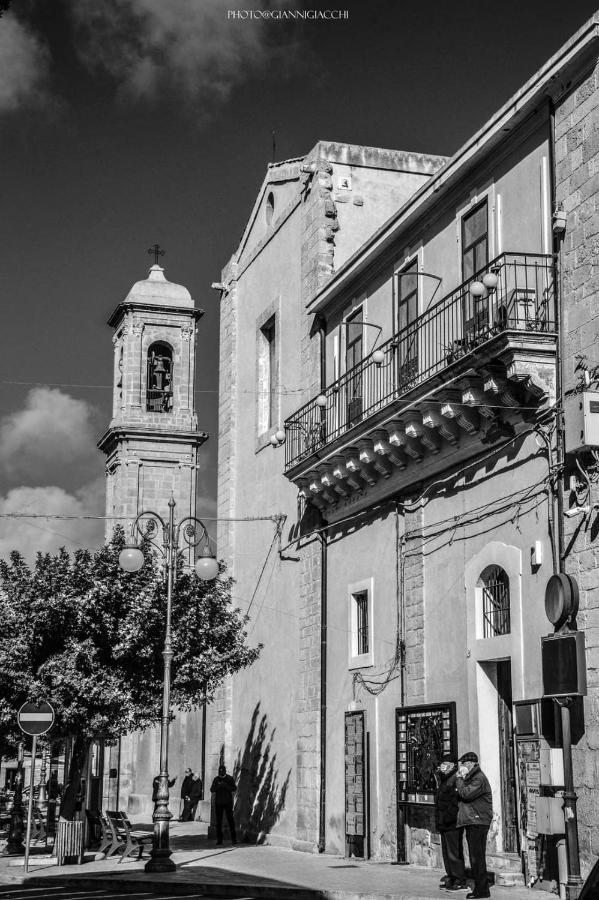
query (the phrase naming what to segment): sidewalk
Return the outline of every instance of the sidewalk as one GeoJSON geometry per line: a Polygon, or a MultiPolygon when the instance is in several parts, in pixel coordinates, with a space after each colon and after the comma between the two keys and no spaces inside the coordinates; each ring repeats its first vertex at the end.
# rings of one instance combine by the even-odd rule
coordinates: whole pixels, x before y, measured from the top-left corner
{"type": "MultiPolygon", "coordinates": [[[[35,854],[36,862],[25,877],[22,861],[0,859],[0,877],[4,881],[25,879],[26,884],[51,887],[52,882],[69,883],[78,888],[101,887],[130,891],[168,885],[173,896],[200,891],[212,897],[231,898],[258,898],[262,900],[429,900],[453,896],[463,900],[466,891],[451,895],[438,887],[442,871],[413,866],[402,866],[293,851],[277,847],[244,845],[217,847],[200,834],[200,823],[171,823],[171,842],[174,860],[178,867],[176,873],[161,875],[147,875],[143,869],[145,862],[127,861],[121,864],[112,860],[93,860],[92,856],[81,866],[55,866],[49,860],[42,866],[39,852],[35,854]]],[[[492,900],[530,900],[531,892],[524,888],[491,887],[492,900]]]]}

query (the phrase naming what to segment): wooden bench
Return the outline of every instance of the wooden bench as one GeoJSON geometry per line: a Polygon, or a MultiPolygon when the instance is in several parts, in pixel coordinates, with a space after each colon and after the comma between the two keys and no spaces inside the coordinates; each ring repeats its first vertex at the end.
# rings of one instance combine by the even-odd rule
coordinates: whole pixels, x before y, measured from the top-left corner
{"type": "MultiPolygon", "coordinates": [[[[107,819],[113,831],[114,839],[118,843],[117,850],[122,848],[119,862],[137,853],[137,858],[141,859],[143,854],[143,850],[145,846],[153,844],[153,833],[145,831],[133,829],[131,823],[124,812],[111,811],[107,811],[106,814],[107,819]]],[[[106,854],[111,856],[116,850],[106,854]]]]}
{"type": "Polygon", "coordinates": [[[107,818],[100,812],[96,810],[86,810],[86,816],[90,827],[90,831],[93,835],[93,843],[97,844],[96,852],[105,854],[106,858],[117,851],[121,846],[111,825],[107,818]]]}

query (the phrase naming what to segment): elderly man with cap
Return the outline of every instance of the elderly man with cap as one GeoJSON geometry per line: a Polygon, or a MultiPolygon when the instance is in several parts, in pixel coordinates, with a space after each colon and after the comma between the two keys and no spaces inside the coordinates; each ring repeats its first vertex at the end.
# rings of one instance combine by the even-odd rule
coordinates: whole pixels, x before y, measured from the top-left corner
{"type": "Polygon", "coordinates": [[[476,900],[490,897],[488,878],[486,864],[486,847],[487,837],[493,814],[492,794],[489,782],[478,764],[478,756],[473,752],[468,752],[460,757],[456,780],[456,787],[459,798],[457,825],[465,828],[471,867],[474,879],[474,890],[466,895],[467,900],[476,900]]]}
{"type": "Polygon", "coordinates": [[[457,755],[447,754],[442,757],[436,772],[437,786],[435,801],[437,827],[440,834],[443,859],[446,872],[446,876],[442,883],[447,891],[459,891],[467,888],[464,860],[463,845],[463,828],[458,828],[457,822],[459,798],[456,787],[457,755]]]}

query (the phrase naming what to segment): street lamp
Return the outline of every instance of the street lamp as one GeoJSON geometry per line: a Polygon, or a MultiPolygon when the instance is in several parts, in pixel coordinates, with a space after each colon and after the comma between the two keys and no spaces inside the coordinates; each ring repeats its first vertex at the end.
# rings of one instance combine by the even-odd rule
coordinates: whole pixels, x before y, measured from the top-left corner
{"type": "Polygon", "coordinates": [[[166,566],[167,598],[166,627],[163,655],[164,661],[162,713],[160,731],[160,774],[153,815],[154,831],[153,847],[150,858],[145,867],[146,872],[172,872],[177,868],[172,860],[169,839],[169,824],[172,814],[169,809],[168,758],[172,648],[171,623],[172,597],[180,538],[189,548],[203,545],[195,565],[196,574],[202,581],[213,581],[219,573],[218,563],[210,551],[206,527],[200,519],[189,515],[175,524],[175,501],[171,495],[168,522],[151,510],[141,512],[134,521],[131,531],[131,540],[119,554],[119,565],[125,572],[135,572],[140,570],[144,562],[144,556],[137,539],[148,539],[164,555],[166,566]],[[162,528],[162,547],[158,542],[159,524],[162,528]]]}

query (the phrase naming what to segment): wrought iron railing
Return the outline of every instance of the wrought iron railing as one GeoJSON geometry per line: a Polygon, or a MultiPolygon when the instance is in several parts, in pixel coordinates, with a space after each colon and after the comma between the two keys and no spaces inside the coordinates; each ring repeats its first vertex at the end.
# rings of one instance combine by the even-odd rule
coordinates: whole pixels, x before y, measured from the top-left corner
{"type": "Polygon", "coordinates": [[[327,401],[322,407],[315,397],[286,420],[286,469],[291,468],[359,423],[449,366],[501,332],[511,331],[555,332],[554,271],[551,255],[504,253],[492,261],[482,270],[432,306],[416,319],[330,385],[320,397],[327,401]]]}

